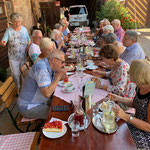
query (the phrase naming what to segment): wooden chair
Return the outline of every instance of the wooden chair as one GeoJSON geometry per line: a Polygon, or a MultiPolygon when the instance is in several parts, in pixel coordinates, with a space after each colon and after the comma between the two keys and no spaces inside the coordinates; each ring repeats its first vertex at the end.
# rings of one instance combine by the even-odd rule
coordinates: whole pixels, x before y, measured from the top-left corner
{"type": "Polygon", "coordinates": [[[23,78],[25,78],[30,68],[29,63],[30,62],[26,62],[22,67],[21,65],[20,71],[23,78]]]}
{"type": "Polygon", "coordinates": [[[23,125],[23,124],[27,126],[26,128],[26,132],[28,131],[30,126],[32,125],[30,124],[35,124],[37,126],[38,124],[43,122],[43,120],[29,120],[29,119],[23,122],[21,121],[23,117],[18,111],[17,114],[14,115],[14,109],[16,105],[16,101],[14,104],[14,99],[16,96],[17,92],[17,88],[14,82],[12,77],[10,76],[3,84],[0,88],[0,102],[1,100],[4,104],[13,123],[13,124],[18,131],[23,132],[25,132],[21,129],[20,129],[19,125],[23,125]]]}
{"type": "Polygon", "coordinates": [[[0,149],[11,150],[17,149],[24,150],[22,149],[26,150],[25,149],[35,150],[35,148],[37,144],[40,134],[39,132],[30,132],[26,133],[13,134],[5,135],[0,135],[0,149]]]}
{"type": "Polygon", "coordinates": [[[145,59],[148,61],[150,61],[150,60],[149,56],[145,56],[145,59]]]}

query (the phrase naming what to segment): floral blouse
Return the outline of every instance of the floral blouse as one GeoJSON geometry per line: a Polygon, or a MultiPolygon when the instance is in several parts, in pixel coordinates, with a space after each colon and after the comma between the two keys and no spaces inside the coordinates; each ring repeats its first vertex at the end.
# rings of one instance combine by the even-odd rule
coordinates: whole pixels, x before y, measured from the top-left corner
{"type": "Polygon", "coordinates": [[[30,40],[28,32],[26,28],[22,26],[21,25],[21,29],[20,31],[16,31],[11,27],[7,28],[7,29],[2,39],[2,41],[9,42],[8,45],[8,55],[9,59],[15,60],[17,61],[24,60],[25,58],[25,51],[28,44],[30,40]]]}
{"type": "Polygon", "coordinates": [[[112,82],[112,85],[108,85],[107,91],[111,92],[124,97],[128,97],[133,99],[135,95],[135,91],[136,85],[132,82],[130,81],[128,73],[130,67],[128,63],[124,61],[122,61],[119,66],[120,67],[114,68],[112,68],[110,72],[106,74],[111,78],[112,82]]]}

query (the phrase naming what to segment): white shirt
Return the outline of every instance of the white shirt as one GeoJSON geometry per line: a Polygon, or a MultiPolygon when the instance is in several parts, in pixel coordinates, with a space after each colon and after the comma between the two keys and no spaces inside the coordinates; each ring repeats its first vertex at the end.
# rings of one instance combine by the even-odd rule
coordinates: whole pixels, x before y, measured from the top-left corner
{"type": "Polygon", "coordinates": [[[29,53],[28,51],[30,58],[31,58],[34,63],[35,61],[39,55],[40,53],[41,55],[40,47],[36,44],[32,43],[29,48],[29,53]]]}

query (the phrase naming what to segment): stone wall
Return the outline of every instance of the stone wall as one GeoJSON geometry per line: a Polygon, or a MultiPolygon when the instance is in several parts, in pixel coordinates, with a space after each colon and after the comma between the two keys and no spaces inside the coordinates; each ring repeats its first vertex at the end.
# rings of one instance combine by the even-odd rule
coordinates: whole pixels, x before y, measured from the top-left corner
{"type": "Polygon", "coordinates": [[[23,19],[22,24],[24,26],[28,29],[29,35],[31,30],[31,29],[34,24],[32,12],[31,5],[31,1],[29,0],[13,0],[14,10],[14,12],[17,12],[21,14],[23,19]]]}
{"type": "Polygon", "coordinates": [[[13,11],[21,14],[23,19],[22,24],[24,26],[28,29],[29,34],[31,34],[31,32],[32,26],[37,25],[37,20],[38,22],[39,17],[41,17],[40,7],[39,3],[42,2],[53,2],[56,0],[5,0],[7,9],[8,20],[10,15],[13,11]]]}

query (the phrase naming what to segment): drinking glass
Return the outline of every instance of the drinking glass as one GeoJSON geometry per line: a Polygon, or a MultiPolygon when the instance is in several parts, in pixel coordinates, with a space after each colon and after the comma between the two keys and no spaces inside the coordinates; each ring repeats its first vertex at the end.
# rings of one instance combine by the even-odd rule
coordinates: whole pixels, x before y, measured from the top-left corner
{"type": "Polygon", "coordinates": [[[93,116],[97,115],[99,110],[98,111],[98,106],[95,104],[93,104],[93,116]]]}
{"type": "Polygon", "coordinates": [[[79,136],[79,132],[80,122],[76,120],[73,120],[71,123],[71,129],[73,138],[74,137],[78,137],[79,136]]]}

